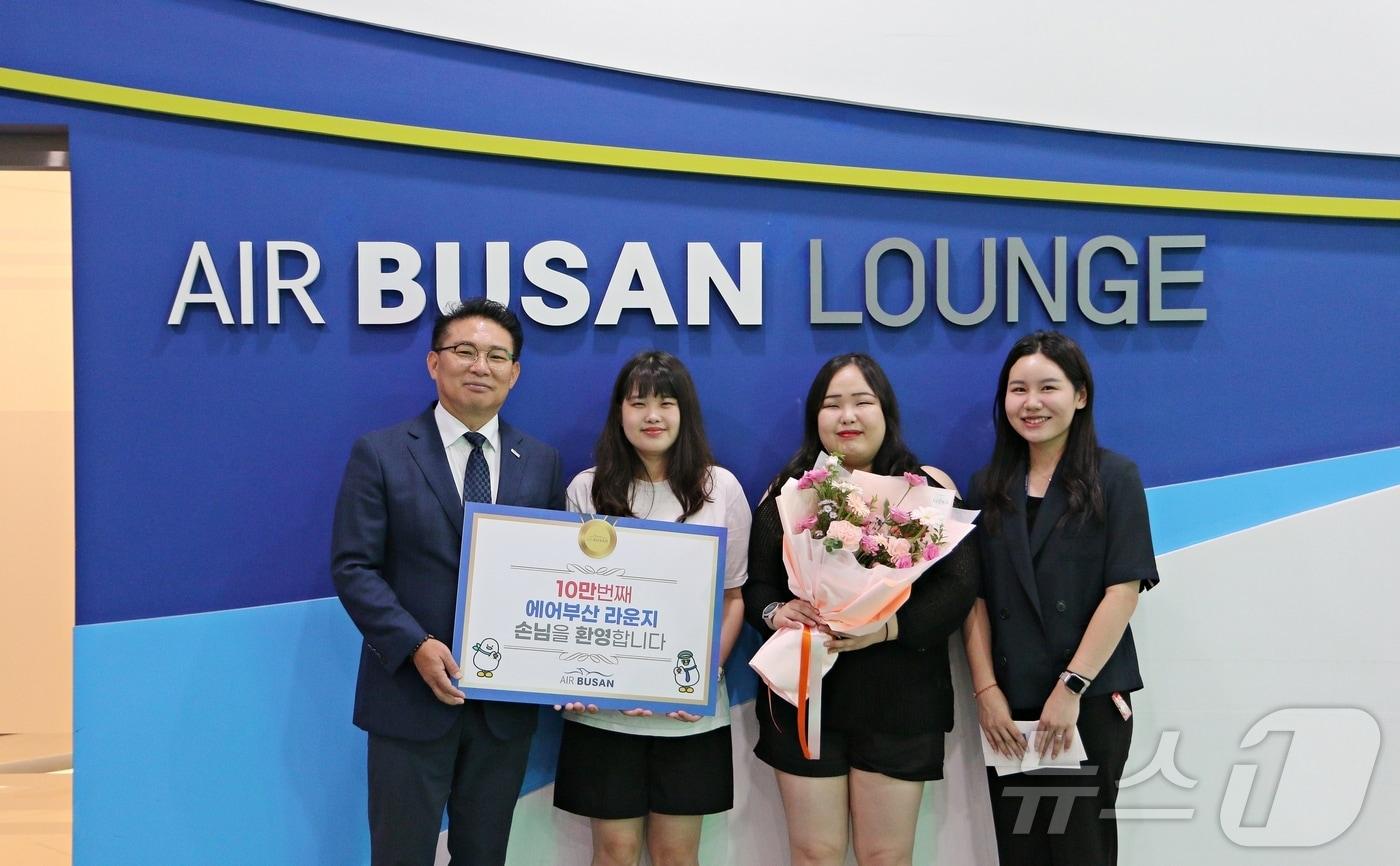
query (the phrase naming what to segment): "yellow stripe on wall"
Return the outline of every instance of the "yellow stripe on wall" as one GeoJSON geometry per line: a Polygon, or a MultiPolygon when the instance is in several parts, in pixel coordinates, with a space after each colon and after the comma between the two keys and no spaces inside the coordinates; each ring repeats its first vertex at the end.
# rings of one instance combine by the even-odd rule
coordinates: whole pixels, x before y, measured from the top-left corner
{"type": "Polygon", "coordinates": [[[1275,215],[1362,219],[1400,220],[1400,200],[1183,189],[980,176],[748,158],[545,140],[441,129],[265,107],[106,84],[0,67],[0,88],[46,96],[176,116],[359,140],[465,153],[632,169],[872,189],[1070,203],[1275,215]]]}

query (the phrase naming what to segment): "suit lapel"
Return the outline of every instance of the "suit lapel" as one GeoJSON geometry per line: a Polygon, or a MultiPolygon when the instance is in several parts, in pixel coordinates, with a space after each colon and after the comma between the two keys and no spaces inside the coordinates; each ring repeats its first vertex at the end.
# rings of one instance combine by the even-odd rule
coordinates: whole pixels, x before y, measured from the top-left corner
{"type": "MultiPolygon", "coordinates": [[[[1014,570],[1036,613],[1043,626],[1043,619],[1034,572],[1031,549],[1026,523],[1026,492],[1023,484],[1012,480],[1009,491],[1012,502],[1012,511],[1004,517],[1003,531],[1007,539],[1007,546],[1014,570]]],[[[1024,478],[1023,470],[1014,477],[1018,479],[1024,478]]]]}
{"type": "Polygon", "coordinates": [[[1064,514],[1068,506],[1067,494],[1058,478],[1052,476],[1051,482],[1047,488],[1046,493],[1037,515],[1035,526],[1030,529],[1029,551],[1033,562],[1056,525],[1064,514]]]}
{"type": "Polygon", "coordinates": [[[423,474],[431,490],[442,506],[455,530],[460,536],[463,520],[463,509],[434,417],[432,407],[408,427],[409,452],[423,474]]]}
{"type": "Polygon", "coordinates": [[[511,426],[501,420],[499,428],[501,451],[499,462],[500,475],[497,487],[496,502],[500,504],[516,504],[519,500],[519,493],[528,460],[524,455],[524,450],[520,447],[523,441],[523,436],[511,426]]]}

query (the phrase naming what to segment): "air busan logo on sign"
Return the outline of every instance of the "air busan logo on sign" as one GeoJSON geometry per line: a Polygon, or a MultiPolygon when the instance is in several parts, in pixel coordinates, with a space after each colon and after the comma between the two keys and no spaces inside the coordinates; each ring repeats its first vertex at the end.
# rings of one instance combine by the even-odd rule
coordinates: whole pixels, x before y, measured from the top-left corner
{"type": "Polygon", "coordinates": [[[560,684],[565,685],[610,688],[615,687],[615,680],[610,676],[604,673],[590,670],[581,667],[572,671],[567,672],[561,677],[560,684]]]}

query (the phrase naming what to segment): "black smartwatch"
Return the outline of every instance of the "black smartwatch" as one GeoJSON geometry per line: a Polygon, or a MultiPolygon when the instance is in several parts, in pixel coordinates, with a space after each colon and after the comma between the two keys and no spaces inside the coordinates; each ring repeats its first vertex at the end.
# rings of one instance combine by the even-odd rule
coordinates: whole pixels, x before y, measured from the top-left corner
{"type": "Polygon", "coordinates": [[[1067,670],[1060,674],[1059,679],[1072,694],[1081,695],[1090,684],[1092,680],[1067,670]]]}

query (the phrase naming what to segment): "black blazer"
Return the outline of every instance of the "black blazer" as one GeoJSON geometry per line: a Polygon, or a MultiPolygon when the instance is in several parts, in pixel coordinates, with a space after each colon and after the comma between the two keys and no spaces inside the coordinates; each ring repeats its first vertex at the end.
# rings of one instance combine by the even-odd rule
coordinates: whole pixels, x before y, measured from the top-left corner
{"type": "MultiPolygon", "coordinates": [[[[368,732],[412,740],[432,740],[447,732],[462,708],[440,703],[422,680],[409,656],[427,633],[452,646],[464,512],[431,407],[422,415],[393,427],[367,434],[355,443],[346,468],[335,511],[331,558],[332,575],[340,600],[364,638],[354,708],[354,723],[368,732]]],[[[558,452],[501,421],[499,430],[501,450],[498,503],[562,510],[564,505],[558,452]]],[[[531,733],[539,710],[533,705],[488,701],[483,703],[487,724],[502,739],[531,733]]]]}
{"type": "MultiPolygon", "coordinates": [[[[1032,528],[1027,532],[1024,471],[1017,473],[1008,489],[1013,509],[1003,515],[995,532],[988,531],[984,514],[977,532],[983,572],[979,594],[985,599],[991,626],[993,664],[999,684],[1013,709],[1041,708],[1075,652],[1091,618],[1109,585],[1138,580],[1142,589],[1150,589],[1158,579],[1143,486],[1135,463],[1120,455],[1101,448],[1099,456],[1105,515],[1103,520],[1064,519],[1069,500],[1058,478],[1053,478],[1032,528]]],[[[1131,626],[1085,694],[1096,695],[1142,689],[1131,626]]],[[[969,505],[980,510],[985,504],[985,467],[972,478],[969,505]]]]}

